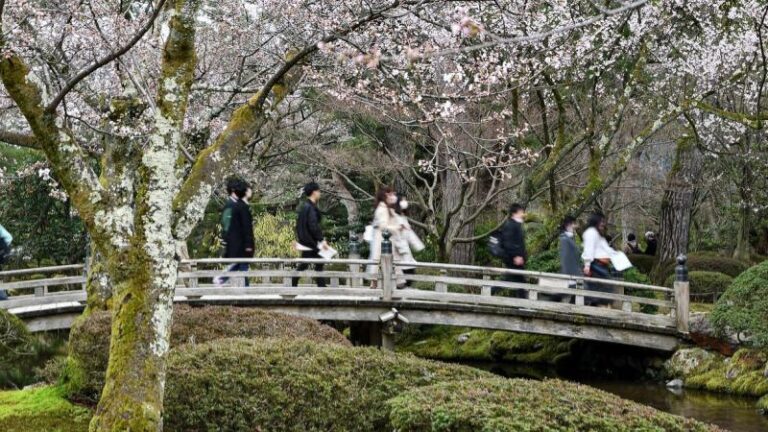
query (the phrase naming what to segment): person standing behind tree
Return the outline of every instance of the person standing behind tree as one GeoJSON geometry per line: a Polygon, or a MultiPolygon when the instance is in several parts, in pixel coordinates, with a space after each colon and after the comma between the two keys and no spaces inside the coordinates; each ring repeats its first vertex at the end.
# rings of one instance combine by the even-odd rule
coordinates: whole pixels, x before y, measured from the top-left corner
{"type": "MultiPolygon", "coordinates": [[[[321,220],[322,216],[317,206],[321,196],[320,186],[314,182],[310,182],[304,186],[303,191],[307,199],[299,208],[296,226],[296,231],[298,248],[301,252],[301,257],[305,259],[321,259],[319,253],[321,249],[326,250],[328,246],[323,234],[321,226],[321,220]]],[[[316,278],[317,287],[326,287],[326,281],[322,278],[316,278]]],[[[298,271],[305,271],[310,265],[306,263],[300,263],[297,268],[298,271]]],[[[315,271],[322,272],[324,268],[323,264],[319,263],[314,266],[315,271]]],[[[300,277],[294,277],[292,280],[292,286],[297,287],[300,277]]]]}
{"type": "Polygon", "coordinates": [[[646,247],[644,254],[646,255],[655,256],[657,249],[657,241],[654,232],[650,231],[645,233],[646,247]]]}
{"type": "Polygon", "coordinates": [[[634,233],[629,233],[627,238],[627,242],[624,248],[625,254],[639,254],[641,253],[640,249],[638,245],[637,239],[634,233]]]}
{"type": "MultiPolygon", "coordinates": [[[[251,196],[252,190],[244,180],[234,179],[228,182],[227,190],[230,194],[222,214],[222,237],[224,245],[224,258],[252,258],[254,254],[254,245],[253,222],[248,200],[251,196]]],[[[237,263],[230,266],[228,271],[248,271],[249,267],[248,263],[237,263]]],[[[228,281],[228,276],[215,279],[215,284],[220,285],[228,281]]],[[[249,286],[248,278],[245,278],[245,286],[249,286]]]]}
{"type": "MultiPolygon", "coordinates": [[[[600,213],[595,213],[588,219],[588,227],[583,234],[584,250],[581,256],[584,262],[583,275],[594,278],[610,279],[610,257],[616,252],[609,245],[605,235],[607,225],[606,220],[604,215],[600,213]]],[[[604,292],[613,292],[613,288],[606,284],[592,283],[588,283],[586,287],[590,290],[604,292]]],[[[588,305],[605,306],[610,307],[611,301],[606,299],[594,299],[587,298],[584,303],[588,305]]]]}
{"type": "MultiPolygon", "coordinates": [[[[0,270],[2,270],[2,267],[6,262],[10,253],[10,250],[13,239],[12,235],[0,224],[0,270]]],[[[0,300],[7,300],[7,294],[5,290],[0,290],[0,300]]]]}
{"type": "MultiPolygon", "coordinates": [[[[525,209],[522,205],[515,203],[510,208],[510,216],[501,229],[501,246],[504,253],[503,260],[506,268],[516,270],[524,270],[527,258],[524,227],[525,209]]],[[[525,283],[525,276],[517,274],[506,274],[503,279],[508,282],[525,283]]],[[[526,290],[512,290],[513,296],[521,298],[525,298],[526,290]]]]}

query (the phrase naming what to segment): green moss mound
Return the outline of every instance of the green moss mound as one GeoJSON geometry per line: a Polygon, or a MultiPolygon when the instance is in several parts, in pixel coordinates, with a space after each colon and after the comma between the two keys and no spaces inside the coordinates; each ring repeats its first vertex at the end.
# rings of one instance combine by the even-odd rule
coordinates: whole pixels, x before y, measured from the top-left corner
{"type": "MultiPolygon", "coordinates": [[[[344,345],[350,345],[349,341],[339,332],[314,320],[282,314],[246,308],[212,306],[196,308],[181,305],[174,308],[171,341],[171,347],[187,344],[203,343],[217,339],[237,337],[244,338],[285,338],[289,339],[302,338],[317,342],[323,342],[344,345]]],[[[72,327],[70,339],[70,355],[67,363],[64,367],[63,379],[73,398],[89,401],[97,401],[104,382],[108,359],[111,327],[111,314],[107,312],[95,312],[72,327]]]]}
{"type": "MultiPolygon", "coordinates": [[[[729,257],[708,255],[691,254],[688,257],[687,265],[689,273],[696,271],[705,271],[721,273],[729,276],[735,278],[745,271],[749,268],[749,264],[729,257]]],[[[660,264],[660,281],[665,281],[670,275],[674,275],[676,265],[676,261],[672,260],[660,264]]]]}
{"type": "Polygon", "coordinates": [[[408,389],[453,380],[465,380],[491,376],[487,373],[464,366],[445,364],[419,359],[409,355],[397,355],[372,348],[351,348],[339,345],[321,344],[305,341],[229,339],[198,345],[186,345],[172,351],[169,358],[164,421],[167,430],[182,431],[353,431],[357,432],[391,430],[384,402],[408,389]]]}
{"type": "Polygon", "coordinates": [[[451,361],[461,360],[480,361],[510,361],[522,363],[554,364],[557,357],[568,352],[569,339],[551,336],[444,326],[411,326],[397,339],[397,349],[402,352],[408,352],[424,358],[451,361]]]}
{"type": "MultiPolygon", "coordinates": [[[[694,297],[694,301],[698,301],[711,302],[725,292],[732,283],[734,279],[730,276],[725,274],[711,271],[693,271],[689,273],[690,291],[694,297]]],[[[665,286],[672,287],[675,281],[675,275],[670,275],[665,282],[665,286]]]]}
{"type": "Polygon", "coordinates": [[[678,350],[665,366],[668,374],[671,378],[679,378],[683,380],[685,387],[745,396],[759,397],[768,395],[768,379],[765,375],[765,368],[768,361],[768,353],[764,351],[744,348],[737,351],[732,357],[727,358],[716,353],[695,348],[678,350]]]}
{"type": "Polygon", "coordinates": [[[0,430],[7,432],[24,432],[35,431],[58,432],[84,432],[88,430],[88,426],[92,413],[87,409],[73,405],[64,398],[64,389],[57,387],[46,387],[34,389],[0,392],[0,430]]]}
{"type": "Polygon", "coordinates": [[[730,286],[720,298],[710,316],[711,321],[715,328],[723,333],[727,332],[743,334],[750,338],[750,343],[758,347],[768,347],[768,261],[751,268],[736,278],[730,286]]]}
{"type": "Polygon", "coordinates": [[[557,380],[535,381],[520,379],[507,379],[493,378],[473,381],[443,383],[411,390],[389,401],[390,420],[394,430],[405,432],[458,432],[581,431],[606,432],[629,431],[718,431],[717,427],[707,425],[688,419],[667,414],[589,387],[557,380]]]}

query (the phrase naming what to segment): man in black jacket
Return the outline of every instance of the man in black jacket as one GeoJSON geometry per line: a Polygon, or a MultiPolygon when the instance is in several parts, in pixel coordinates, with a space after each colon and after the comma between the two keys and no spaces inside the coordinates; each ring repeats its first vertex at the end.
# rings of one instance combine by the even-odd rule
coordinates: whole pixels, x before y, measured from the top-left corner
{"type": "MultiPolygon", "coordinates": [[[[296,231],[298,248],[301,252],[301,257],[307,259],[318,259],[322,257],[319,254],[320,249],[328,249],[321,227],[321,214],[317,206],[321,196],[320,188],[318,184],[314,182],[310,182],[304,186],[303,192],[307,199],[300,207],[296,226],[296,231]]],[[[322,278],[316,278],[317,287],[326,287],[326,281],[322,278]]],[[[298,271],[305,271],[310,265],[306,263],[300,263],[297,268],[298,271]]],[[[324,267],[323,264],[314,264],[315,271],[322,272],[324,267]]],[[[298,286],[299,278],[295,277],[292,281],[293,287],[298,286]]]]}
{"type": "MultiPolygon", "coordinates": [[[[525,209],[522,205],[515,203],[510,208],[510,218],[505,223],[502,228],[501,243],[504,254],[503,260],[506,268],[517,270],[524,270],[527,259],[524,228],[525,209]]],[[[525,283],[525,277],[521,275],[509,274],[504,276],[504,280],[510,282],[525,283]]],[[[513,296],[525,298],[526,294],[526,290],[512,290],[513,296]]]]}
{"type": "MultiPolygon", "coordinates": [[[[223,258],[252,258],[254,254],[254,245],[253,222],[248,201],[251,191],[250,187],[244,180],[236,179],[228,181],[227,190],[230,194],[222,214],[222,238],[224,246],[223,258]]],[[[228,271],[248,271],[249,267],[247,263],[238,263],[229,267],[228,271]]],[[[224,284],[229,278],[216,278],[216,284],[224,284]]],[[[245,277],[245,285],[249,286],[249,281],[245,277]]]]}

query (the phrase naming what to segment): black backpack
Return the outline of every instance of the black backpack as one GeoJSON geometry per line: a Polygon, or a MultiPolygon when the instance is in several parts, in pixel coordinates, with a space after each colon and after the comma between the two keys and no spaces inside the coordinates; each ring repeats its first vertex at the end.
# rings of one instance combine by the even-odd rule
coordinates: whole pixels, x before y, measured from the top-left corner
{"type": "Polygon", "coordinates": [[[490,235],[488,239],[488,245],[489,251],[494,257],[501,258],[505,257],[504,250],[502,242],[502,234],[501,230],[497,230],[490,235]]]}
{"type": "Polygon", "coordinates": [[[0,265],[7,263],[8,260],[10,256],[11,248],[10,250],[10,245],[6,243],[4,239],[0,238],[0,265]]]}

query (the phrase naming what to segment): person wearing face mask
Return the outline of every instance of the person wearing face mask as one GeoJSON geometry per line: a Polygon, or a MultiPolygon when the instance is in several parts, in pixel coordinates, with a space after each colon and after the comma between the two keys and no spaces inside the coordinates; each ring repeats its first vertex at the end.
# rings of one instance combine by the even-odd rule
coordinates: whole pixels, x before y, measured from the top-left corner
{"type": "MultiPolygon", "coordinates": [[[[391,234],[390,239],[393,246],[393,257],[395,261],[401,261],[401,256],[396,246],[399,242],[401,233],[404,228],[395,210],[398,200],[397,195],[391,187],[386,186],[379,189],[376,195],[374,216],[372,225],[374,229],[373,241],[371,242],[370,259],[376,261],[380,261],[381,251],[381,247],[383,240],[383,234],[385,230],[391,234]]],[[[379,265],[371,265],[369,268],[369,273],[378,274],[379,270],[379,265]]],[[[376,288],[376,281],[373,280],[371,285],[376,288]]]]}
{"type": "MultiPolygon", "coordinates": [[[[605,216],[601,213],[595,213],[589,217],[588,227],[583,234],[584,249],[582,254],[582,258],[584,262],[583,272],[585,276],[593,278],[607,279],[611,279],[611,256],[617,252],[610,247],[605,235],[607,224],[605,216]]],[[[589,290],[604,292],[613,292],[612,286],[606,284],[594,283],[586,283],[589,290]]],[[[584,304],[605,307],[610,307],[611,301],[606,299],[593,299],[586,298],[584,304]]]]}
{"type": "Polygon", "coordinates": [[[561,226],[562,230],[559,240],[559,249],[560,255],[561,273],[574,276],[582,276],[582,263],[579,249],[576,243],[575,239],[576,219],[571,216],[566,216],[561,226]]]}
{"type": "MultiPolygon", "coordinates": [[[[401,227],[402,228],[396,244],[393,244],[398,251],[401,263],[417,263],[413,255],[413,251],[417,252],[424,249],[424,244],[413,231],[408,220],[407,211],[409,204],[404,196],[398,194],[398,203],[395,207],[395,211],[401,227]]],[[[404,275],[413,275],[416,271],[415,266],[398,266],[398,270],[401,270],[404,275]]],[[[408,288],[412,286],[412,281],[403,279],[398,279],[398,288],[408,288]]]]}

